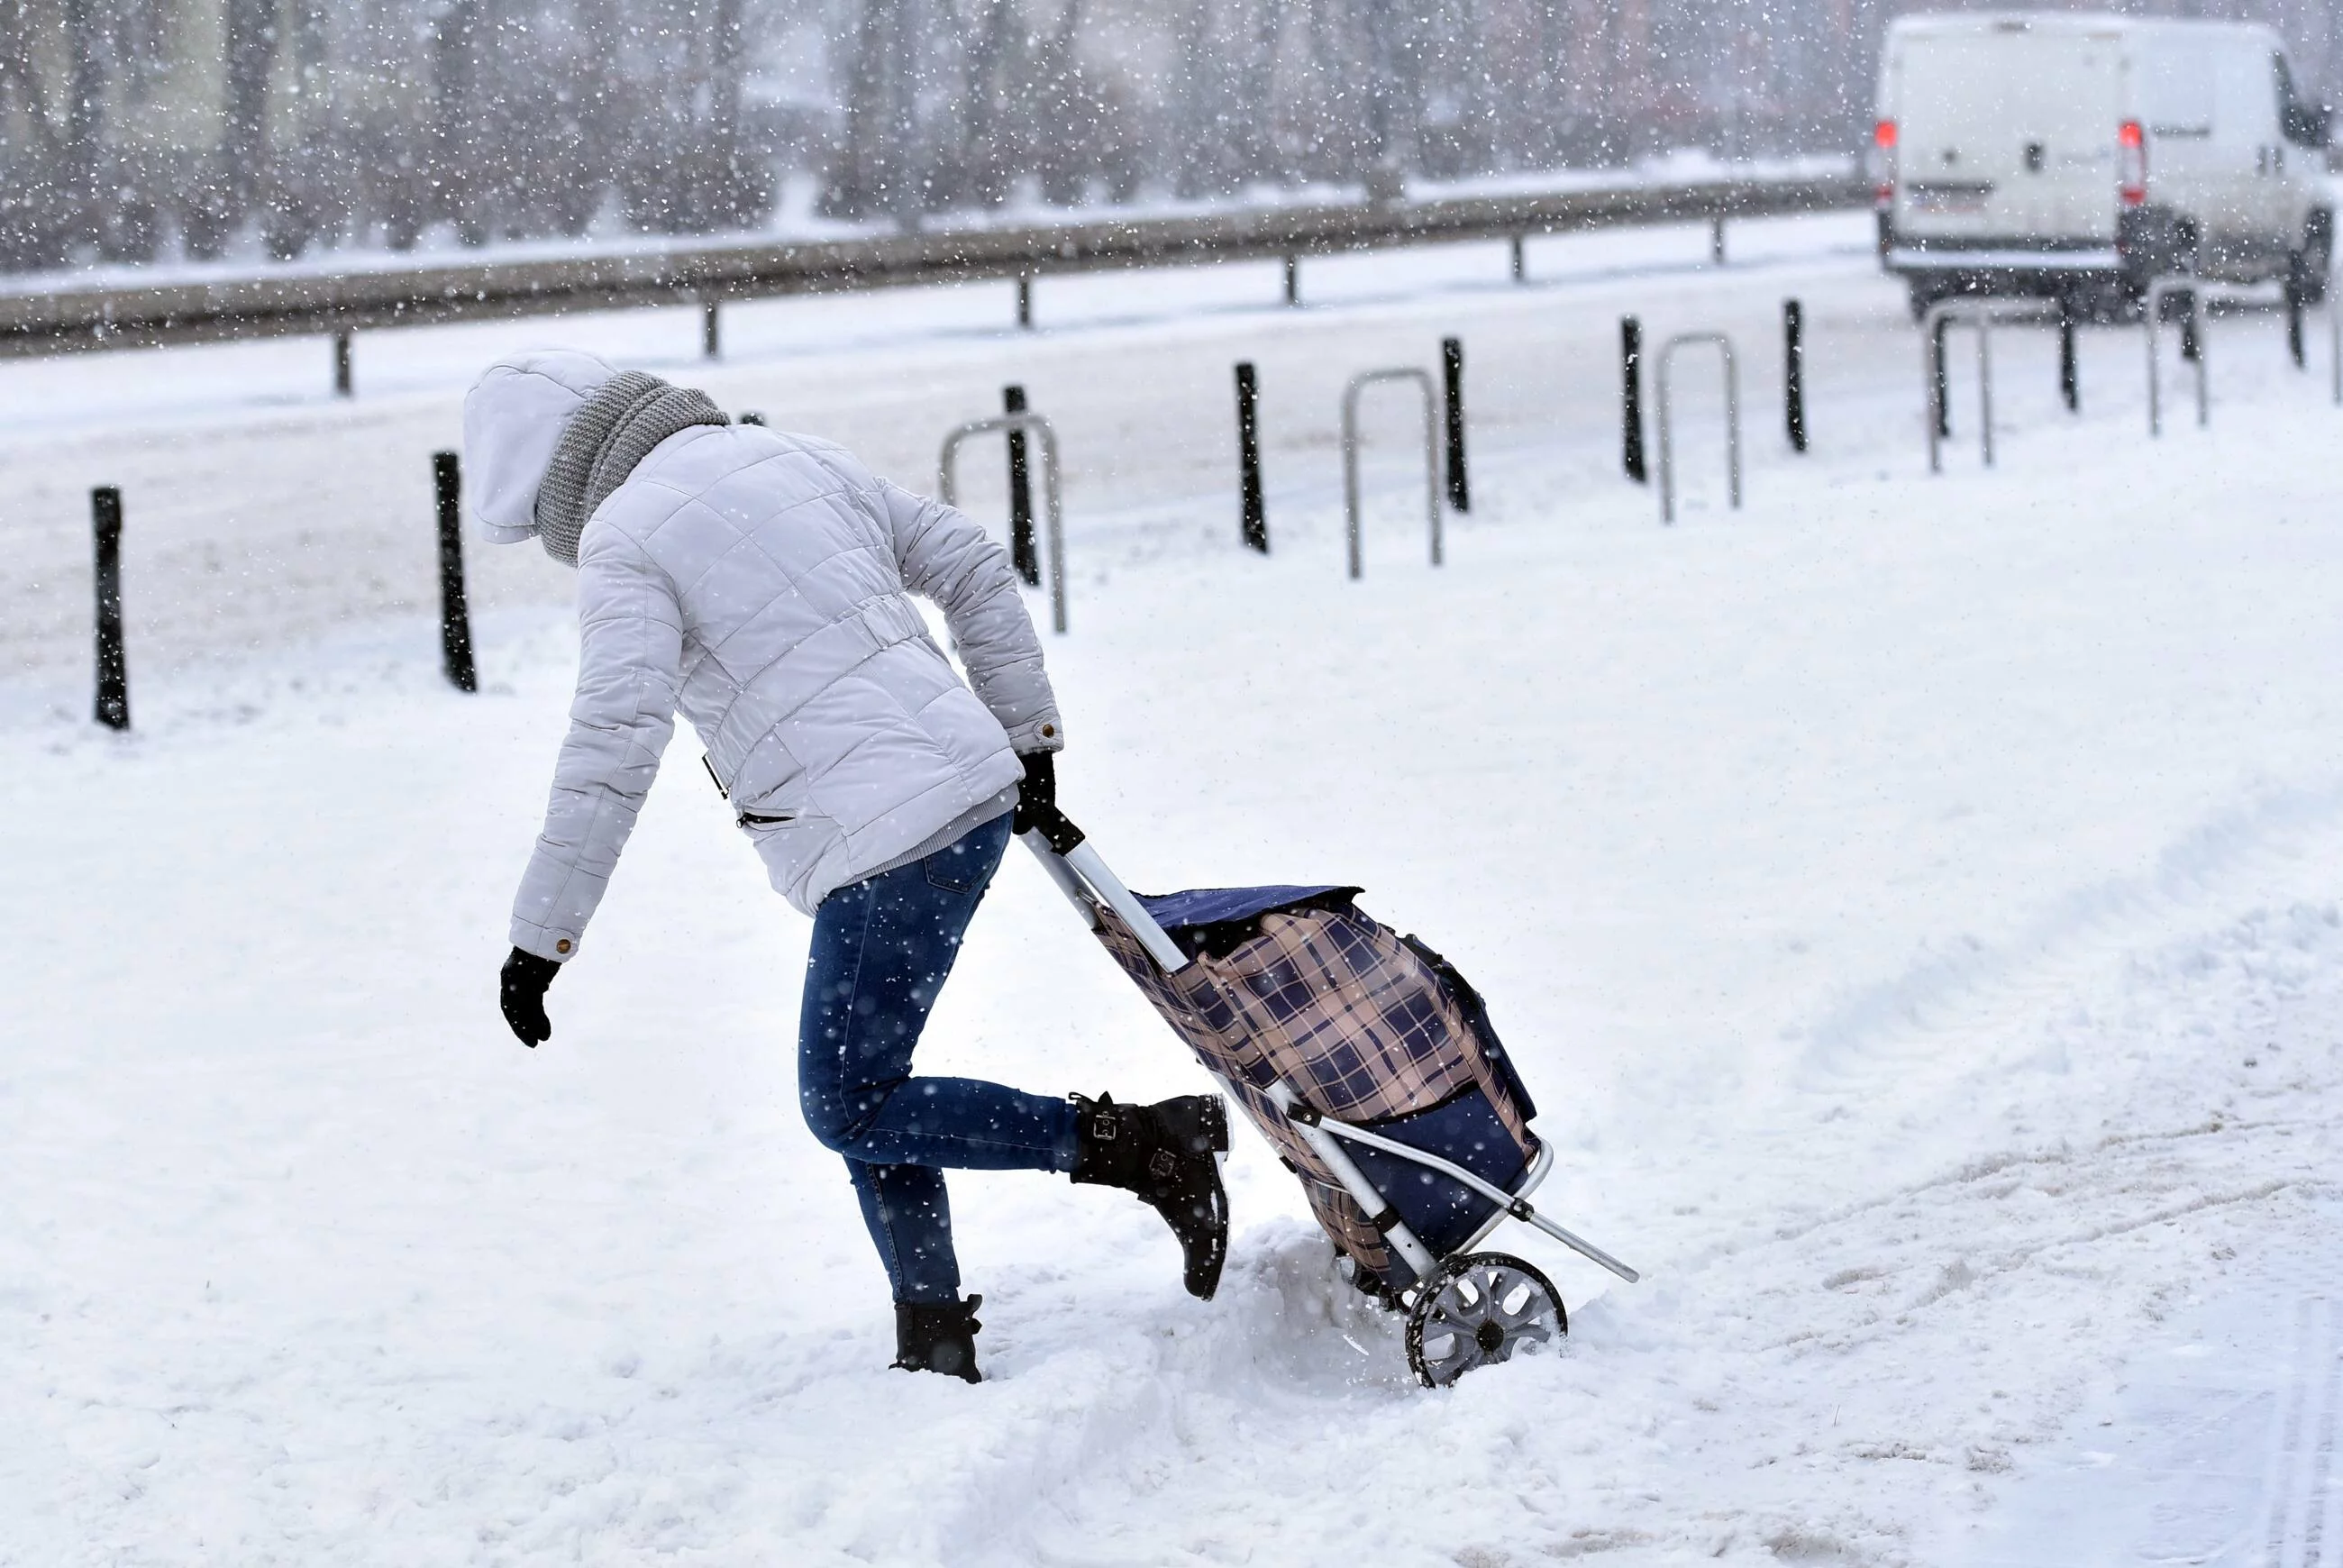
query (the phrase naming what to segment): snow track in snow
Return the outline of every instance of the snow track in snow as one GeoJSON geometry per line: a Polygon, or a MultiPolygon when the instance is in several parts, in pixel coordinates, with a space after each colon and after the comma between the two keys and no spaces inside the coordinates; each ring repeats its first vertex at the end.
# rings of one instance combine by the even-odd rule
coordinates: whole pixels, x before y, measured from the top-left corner
{"type": "Polygon", "coordinates": [[[2307,1296],[2297,1302],[2292,1376],[2284,1394],[2283,1434],[2269,1460],[2268,1560],[2274,1568],[2316,1568],[2336,1559],[2334,1506],[2338,1488],[2336,1457],[2339,1405],[2343,1407],[2343,1302],[2327,1295],[2307,1296]]]}
{"type": "Polygon", "coordinates": [[[2110,963],[2121,963],[2137,944],[2238,894],[2267,886],[2306,860],[2324,866],[2343,848],[2343,779],[2328,784],[2258,790],[2178,836],[2144,873],[2112,878],[2066,892],[2002,944],[1961,938],[1916,962],[1909,971],[1855,994],[1815,1024],[1809,1034],[1802,1088],[1856,1094],[1876,1088],[1885,1075],[1902,1076],[1947,1058],[1947,1050],[2018,1025],[2110,963]]]}

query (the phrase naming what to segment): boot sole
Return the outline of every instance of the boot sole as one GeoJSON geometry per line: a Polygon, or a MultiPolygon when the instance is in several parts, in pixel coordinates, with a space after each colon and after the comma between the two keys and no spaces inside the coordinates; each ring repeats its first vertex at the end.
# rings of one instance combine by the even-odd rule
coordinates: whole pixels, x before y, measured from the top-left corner
{"type": "Polygon", "coordinates": [[[1201,1279],[1189,1282],[1190,1292],[1199,1300],[1210,1301],[1216,1292],[1227,1257],[1230,1218],[1228,1202],[1216,1164],[1212,1171],[1212,1194],[1216,1208],[1213,1245],[1201,1279]]]}
{"type": "MultiPolygon", "coordinates": [[[[1208,1211],[1205,1220],[1210,1240],[1202,1258],[1189,1257],[1183,1241],[1183,1283],[1191,1295],[1206,1302],[1215,1295],[1226,1259],[1230,1218],[1228,1202],[1218,1163],[1230,1149],[1230,1132],[1225,1101],[1218,1095],[1192,1095],[1160,1102],[1149,1108],[1163,1135],[1191,1158],[1204,1161],[1208,1211]]],[[[1177,1232],[1186,1233],[1182,1221],[1168,1205],[1158,1210],[1177,1232]]]]}
{"type": "Polygon", "coordinates": [[[1227,1255],[1230,1211],[1218,1162],[1230,1150],[1230,1136],[1225,1101],[1218,1095],[1189,1096],[1158,1108],[1164,1115],[1164,1130],[1180,1139],[1192,1156],[1210,1156],[1204,1172],[1208,1180],[1211,1243],[1200,1268],[1187,1272],[1183,1282],[1192,1297],[1209,1302],[1216,1292],[1227,1255]]]}
{"type": "Polygon", "coordinates": [[[1203,1279],[1196,1282],[1202,1288],[1192,1292],[1201,1300],[1209,1301],[1215,1295],[1227,1255],[1231,1215],[1228,1201],[1217,1165],[1230,1150],[1231,1141],[1225,1101],[1218,1095],[1197,1096],[1203,1103],[1199,1133],[1214,1158],[1211,1171],[1213,1201],[1216,1208],[1216,1241],[1203,1279]]]}
{"type": "Polygon", "coordinates": [[[1216,1157],[1196,1173],[1202,1181],[1202,1190],[1148,1201],[1182,1239],[1184,1286],[1192,1296],[1208,1302],[1214,1295],[1227,1258],[1230,1211],[1216,1157]],[[1190,1229],[1202,1223],[1201,1245],[1190,1246],[1190,1229]]]}

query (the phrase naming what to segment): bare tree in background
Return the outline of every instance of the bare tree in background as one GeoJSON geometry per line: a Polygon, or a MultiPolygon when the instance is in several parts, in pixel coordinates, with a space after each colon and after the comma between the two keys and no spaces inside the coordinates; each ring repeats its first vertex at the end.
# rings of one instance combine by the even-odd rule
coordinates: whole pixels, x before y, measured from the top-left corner
{"type": "MultiPolygon", "coordinates": [[[[447,245],[610,232],[704,233],[768,225],[785,169],[806,176],[822,214],[906,225],[944,209],[1128,200],[1146,191],[1215,199],[1260,185],[1335,180],[1387,198],[1406,180],[1618,162],[1668,147],[1700,146],[1726,156],[1855,150],[1866,126],[1879,36],[1908,0],[0,0],[0,269],[176,255],[292,257],[323,246],[447,245]]],[[[2343,69],[2342,0],[2111,0],[2131,12],[2258,16],[2284,32],[2303,81],[2332,98],[2343,69]]]]}
{"type": "Polygon", "coordinates": [[[899,99],[908,95],[902,91],[904,39],[901,20],[907,0],[860,0],[850,40],[844,47],[842,136],[821,202],[823,212],[834,216],[864,217],[887,210],[897,189],[903,182],[902,159],[907,151],[899,99]]]}
{"type": "Polygon", "coordinates": [[[959,205],[997,206],[1010,197],[1014,149],[1010,136],[1009,81],[1016,54],[1015,0],[967,0],[956,15],[963,43],[960,95],[961,115],[957,162],[948,190],[959,205]]]}

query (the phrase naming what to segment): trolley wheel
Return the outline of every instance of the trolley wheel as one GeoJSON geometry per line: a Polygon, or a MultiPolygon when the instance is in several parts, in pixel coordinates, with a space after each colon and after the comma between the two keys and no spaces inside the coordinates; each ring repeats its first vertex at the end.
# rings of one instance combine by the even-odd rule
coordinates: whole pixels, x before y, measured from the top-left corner
{"type": "Polygon", "coordinates": [[[1404,1337],[1409,1362],[1418,1380],[1427,1387],[1446,1387],[1477,1366],[1504,1362],[1523,1346],[1552,1343],[1568,1332],[1565,1309],[1558,1292],[1537,1268],[1513,1255],[1482,1251],[1450,1258],[1433,1279],[1416,1291],[1404,1337]]]}

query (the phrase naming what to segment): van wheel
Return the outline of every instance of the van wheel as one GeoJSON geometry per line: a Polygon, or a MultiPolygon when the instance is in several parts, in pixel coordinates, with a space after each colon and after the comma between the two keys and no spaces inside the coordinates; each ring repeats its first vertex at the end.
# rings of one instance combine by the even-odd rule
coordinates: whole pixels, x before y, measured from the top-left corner
{"type": "Polygon", "coordinates": [[[2110,326],[2138,321],[2141,314],[2141,296],[2122,276],[2089,277],[2066,286],[2056,297],[2062,312],[2080,321],[2110,326]]]}
{"type": "Polygon", "coordinates": [[[2306,307],[2317,306],[2325,300],[2333,257],[2333,214],[2326,209],[2313,210],[2306,224],[2303,248],[2288,253],[2288,285],[2289,292],[2306,307]]]}

